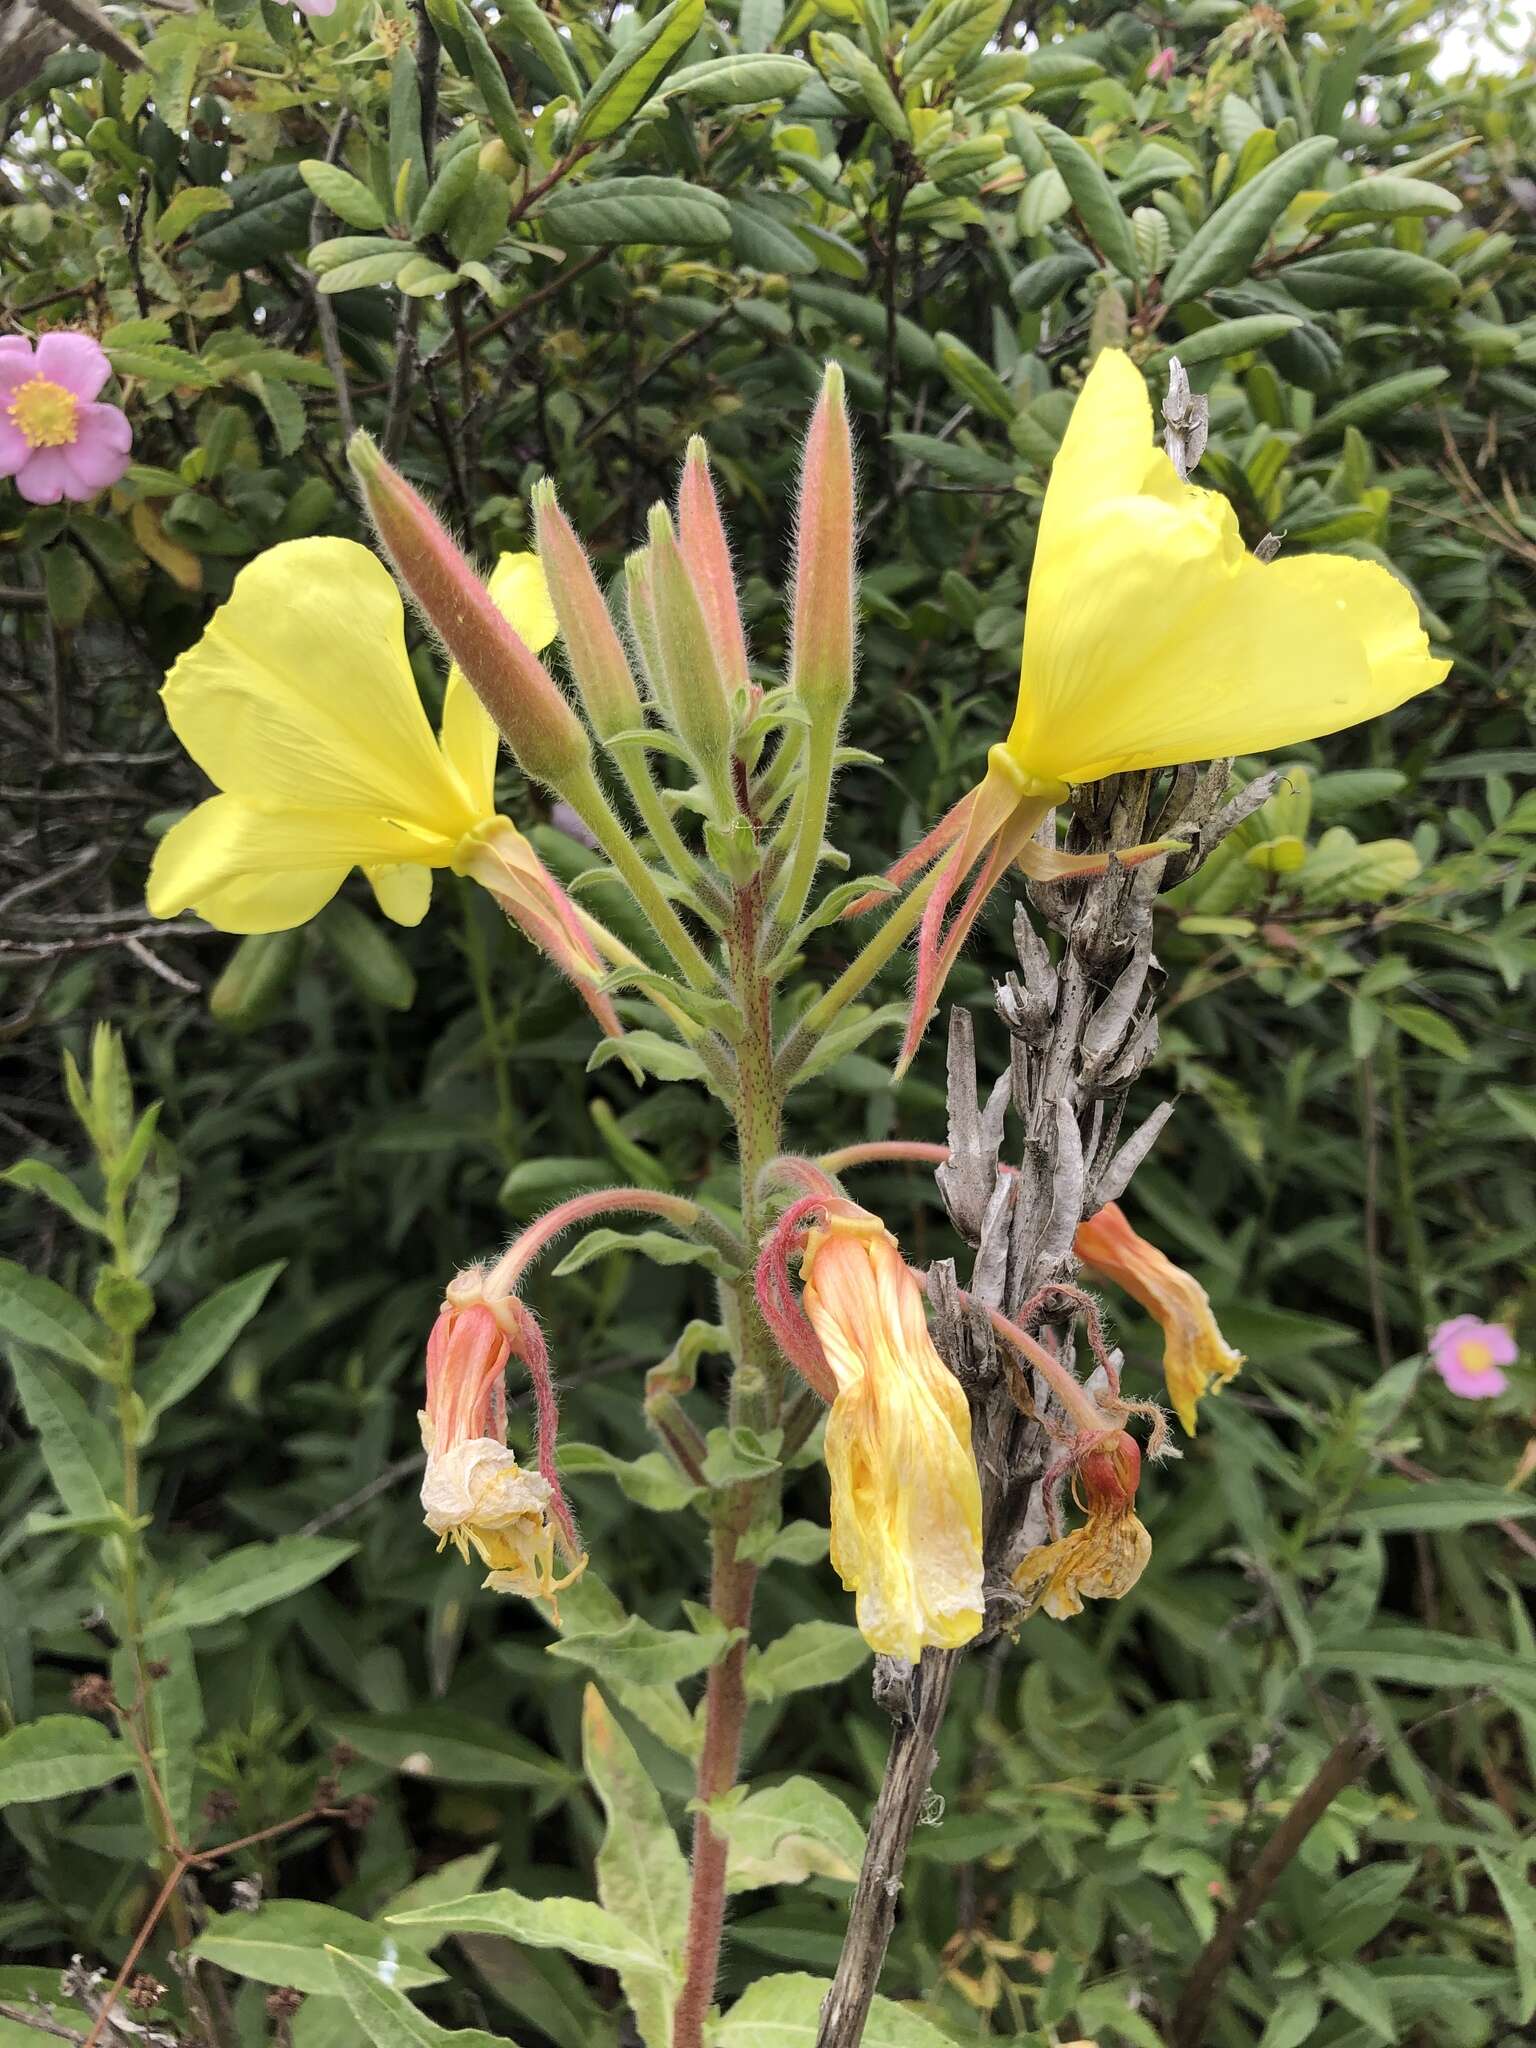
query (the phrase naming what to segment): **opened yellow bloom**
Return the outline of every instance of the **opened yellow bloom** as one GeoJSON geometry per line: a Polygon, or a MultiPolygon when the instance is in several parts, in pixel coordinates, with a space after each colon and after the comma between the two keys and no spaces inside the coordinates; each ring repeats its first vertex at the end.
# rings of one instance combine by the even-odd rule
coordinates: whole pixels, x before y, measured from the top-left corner
{"type": "MultiPolygon", "coordinates": [[[[1432,658],[1412,595],[1382,566],[1344,556],[1300,555],[1265,562],[1246,551],[1232,507],[1219,495],[1185,482],[1153,437],[1152,409],[1142,373],[1122,351],[1104,350],[1084,383],[1050,474],[1032,568],[1016,711],[1008,736],[990,749],[986,776],[930,835],[889,871],[898,883],[937,863],[927,883],[912,1015],[900,1063],[908,1063],[961,945],[992,889],[1012,864],[1041,880],[1087,871],[1092,860],[1058,855],[1034,842],[1035,829],[1074,786],[1116,774],[1262,751],[1333,733],[1384,712],[1443,681],[1451,664],[1432,658]],[[973,885],[945,929],[949,904],[974,870],[973,885]]],[[[1163,849],[1156,845],[1119,853],[1123,863],[1151,857],[1163,849]]]]}
{"type": "MultiPolygon", "coordinates": [[[[246,933],[282,930],[307,921],[329,901],[353,866],[363,867],[386,914],[404,925],[419,922],[428,905],[433,867],[467,872],[497,815],[493,787],[497,733],[463,680],[450,676],[440,736],[431,731],[407,657],[402,600],[390,573],[368,549],[344,539],[313,539],[281,544],[245,567],[199,642],[175,664],[161,693],[173,730],[220,791],[170,830],[157,850],[147,893],[151,910],[162,917],[193,909],[223,930],[246,933]]],[[[554,615],[535,557],[508,557],[496,572],[491,591],[516,628],[537,647],[554,637],[554,615]]]]}
{"type": "Polygon", "coordinates": [[[1151,1555],[1151,1537],[1133,1510],[1141,1457],[1134,1440],[1122,1432],[1097,1445],[1075,1463],[1074,1474],[1087,1519],[1067,1536],[1029,1551],[1013,1572],[1013,1582],[1024,1603],[1022,1620],[1040,1610],[1057,1620],[1081,1614],[1085,1598],[1119,1598],[1137,1583],[1151,1555]]]}
{"type": "Polygon", "coordinates": [[[1117,1204],[1110,1203],[1078,1227],[1074,1248],[1079,1259],[1095,1274],[1115,1282],[1157,1320],[1165,1336],[1163,1364],[1168,1396],[1187,1433],[1195,1434],[1198,1402],[1209,1392],[1217,1391],[1239,1372],[1245,1357],[1227,1344],[1217,1324],[1208,1296],[1198,1282],[1133,1230],[1117,1204]]]}
{"type": "Polygon", "coordinates": [[[855,1591],[858,1627],[876,1652],[915,1662],[925,1647],[955,1648],[977,1635],[983,1615],[981,1501],[966,1396],[931,1343],[920,1287],[878,1218],[847,1206],[810,1233],[802,1263],[803,1306],[837,1385],[824,1440],[831,1485],[831,1559],[846,1588],[855,1591]]]}

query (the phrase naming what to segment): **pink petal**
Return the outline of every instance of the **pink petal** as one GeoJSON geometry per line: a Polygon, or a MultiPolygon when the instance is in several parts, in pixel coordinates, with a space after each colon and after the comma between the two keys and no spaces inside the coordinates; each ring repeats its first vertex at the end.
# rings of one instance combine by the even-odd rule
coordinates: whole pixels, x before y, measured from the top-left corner
{"type": "Polygon", "coordinates": [[[1496,1365],[1513,1365],[1518,1357],[1518,1346],[1512,1333],[1503,1325],[1487,1325],[1483,1334],[1483,1340],[1489,1349],[1490,1355],[1496,1365]]]}
{"type": "Polygon", "coordinates": [[[0,358],[9,353],[23,353],[30,359],[31,343],[25,336],[0,336],[0,358]]]}
{"type": "Polygon", "coordinates": [[[89,336],[78,332],[56,332],[43,335],[36,344],[35,365],[37,373],[61,385],[83,401],[93,401],[110,375],[110,364],[99,344],[89,336]]]}
{"type": "Polygon", "coordinates": [[[55,447],[30,450],[27,462],[15,474],[16,489],[30,503],[43,505],[54,504],[70,493],[67,461],[69,450],[55,447]]]}
{"type": "Polygon", "coordinates": [[[311,17],[327,17],[334,13],[337,0],[294,0],[301,13],[311,17]]]}
{"type": "Polygon", "coordinates": [[[10,337],[0,342],[0,400],[34,375],[34,363],[29,343],[19,337],[10,337]]]}
{"type": "Polygon", "coordinates": [[[1431,1333],[1429,1339],[1430,1348],[1435,1349],[1471,1332],[1479,1327],[1477,1318],[1469,1313],[1441,1322],[1431,1333]]]}
{"type": "Polygon", "coordinates": [[[67,449],[69,473],[77,495],[90,495],[118,481],[131,462],[132,429],[126,417],[117,407],[102,403],[92,403],[81,407],[76,441],[67,449]]]}
{"type": "Polygon", "coordinates": [[[0,410],[0,477],[12,477],[28,460],[32,452],[30,443],[12,423],[3,410],[0,410]]]}

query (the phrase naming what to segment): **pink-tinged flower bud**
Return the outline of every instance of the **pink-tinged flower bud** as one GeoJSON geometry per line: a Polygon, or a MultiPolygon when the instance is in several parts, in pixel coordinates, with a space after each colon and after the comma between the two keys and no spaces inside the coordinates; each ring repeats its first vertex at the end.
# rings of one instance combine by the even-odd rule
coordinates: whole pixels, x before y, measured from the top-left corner
{"type": "Polygon", "coordinates": [[[610,999],[598,990],[618,956],[628,951],[614,942],[615,960],[605,961],[596,941],[607,936],[601,927],[587,919],[542,863],[528,840],[507,819],[497,816],[472,837],[473,852],[462,870],[488,890],[522,931],[574,985],[607,1036],[620,1036],[624,1028],[610,999]]]}
{"type": "Polygon", "coordinates": [[[402,580],[487,709],[525,773],[557,790],[565,779],[591,767],[587,733],[548,672],[500,612],[479,576],[425,500],[384,458],[367,435],[358,432],[349,444],[348,455],[376,529],[402,580]]]}
{"type": "Polygon", "coordinates": [[[700,599],[678,546],[669,514],[663,505],[653,506],[648,523],[650,565],[660,657],[666,677],[666,692],[676,729],[690,749],[713,796],[723,808],[728,796],[728,768],[734,736],[730,708],[700,599]]]}
{"type": "Polygon", "coordinates": [[[1115,1282],[1157,1320],[1164,1334],[1164,1372],[1168,1396],[1187,1433],[1195,1434],[1198,1402],[1209,1392],[1218,1390],[1240,1370],[1245,1358],[1226,1343],[1217,1325],[1208,1296],[1199,1283],[1133,1230],[1117,1204],[1109,1203],[1078,1227],[1073,1248],[1089,1271],[1115,1282]]]}
{"type": "Polygon", "coordinates": [[[553,1399],[542,1341],[531,1318],[515,1300],[493,1307],[482,1297],[483,1273],[474,1267],[457,1277],[443,1305],[428,1342],[426,1404],[419,1417],[427,1463],[421,1494],[426,1526],[439,1537],[439,1550],[451,1542],[466,1562],[472,1548],[488,1569],[486,1588],[548,1600],[579,1576],[586,1561],[553,1469],[553,1399]],[[540,1471],[523,1471],[506,1442],[505,1372],[514,1348],[528,1367],[539,1403],[540,1471]],[[562,1579],[555,1576],[554,1551],[557,1532],[574,1568],[562,1579]]]}
{"type": "Polygon", "coordinates": [[[635,550],[625,560],[626,605],[633,641],[650,694],[663,713],[670,717],[670,701],[657,620],[654,578],[650,549],[635,550]]]}
{"type": "Polygon", "coordinates": [[[750,689],[747,648],[725,529],[712,479],[706,445],[695,435],[688,444],[678,501],[679,547],[700,599],[719,668],[727,690],[750,689]]]}
{"type": "Polygon", "coordinates": [[[567,663],[593,729],[604,741],[643,725],[643,714],[631,670],[583,545],[560,509],[554,485],[542,480],[533,490],[536,544],[559,622],[567,663]]]}
{"type": "Polygon", "coordinates": [[[852,694],[854,672],[854,529],[855,493],[851,438],[841,368],[829,363],[809,431],[804,455],[798,513],[790,681],[807,704],[829,705],[840,710],[852,694]]]}
{"type": "Polygon", "coordinates": [[[1146,77],[1149,81],[1165,85],[1172,79],[1177,63],[1177,50],[1172,46],[1164,46],[1157,51],[1147,65],[1146,77]]]}
{"type": "Polygon", "coordinates": [[[1087,1516],[1083,1524],[1066,1536],[1029,1550],[1013,1572],[1013,1584],[1024,1600],[1026,1616],[1042,1609],[1055,1620],[1080,1614],[1085,1598],[1119,1598],[1136,1584],[1151,1554],[1151,1538],[1133,1510],[1142,1460],[1135,1440],[1121,1430],[1090,1439],[1045,1476],[1048,1506],[1054,1526],[1056,1486],[1069,1471],[1087,1516]]]}

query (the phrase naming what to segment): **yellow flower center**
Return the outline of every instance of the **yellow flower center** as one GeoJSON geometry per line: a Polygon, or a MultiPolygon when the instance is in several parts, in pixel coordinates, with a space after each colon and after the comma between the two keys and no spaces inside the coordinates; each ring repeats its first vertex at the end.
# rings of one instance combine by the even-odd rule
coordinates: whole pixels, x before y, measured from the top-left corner
{"type": "Polygon", "coordinates": [[[1490,1370],[1494,1363],[1490,1348],[1483,1342],[1476,1340],[1464,1340],[1457,1348],[1457,1359],[1463,1370],[1473,1374],[1479,1374],[1490,1370]]]}
{"type": "Polygon", "coordinates": [[[69,446],[77,437],[78,398],[65,387],[40,375],[35,375],[14,391],[9,407],[10,417],[31,448],[69,446]]]}

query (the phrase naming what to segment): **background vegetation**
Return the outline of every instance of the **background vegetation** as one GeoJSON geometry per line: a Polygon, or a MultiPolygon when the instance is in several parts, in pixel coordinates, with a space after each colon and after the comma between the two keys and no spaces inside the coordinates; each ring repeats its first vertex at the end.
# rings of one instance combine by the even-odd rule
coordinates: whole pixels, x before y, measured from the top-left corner
{"type": "MultiPolygon", "coordinates": [[[[1154,1561],[1132,1597],[1066,1626],[1037,1619],[965,1673],[884,1986],[956,2039],[1163,2041],[1191,1968],[1263,1841],[1359,1716],[1383,1746],[1283,1869],[1222,1980],[1209,2039],[1274,2048],[1512,2042],[1536,2010],[1533,1568],[1529,1367],[1501,1399],[1470,1407],[1424,1370],[1425,1331],[1445,1315],[1530,1316],[1531,868],[1536,259],[1532,65],[1449,81],[1430,68],[1448,10],[1347,0],[1029,9],[986,0],[722,0],[667,9],[344,0],[323,20],[246,0],[114,6],[115,55],[43,40],[0,108],[0,331],[82,323],[104,341],[135,433],[135,468],[96,503],[34,510],[0,484],[0,639],[9,823],[0,876],[11,1198],[2,1321],[21,1396],[4,1438],[3,1722],[71,1712],[71,1686],[112,1663],[96,1595],[101,1544],[124,1542],[117,1396],[91,1362],[137,1341],[152,1431],[140,1461],[167,1799],[214,1843],[314,1816],[198,1872],[143,1964],[186,1997],[166,1950],[198,1936],[219,2039],[353,2039],[323,1944],[376,1954],[357,1922],[491,1881],[586,1897],[601,1815],[581,1772],[581,1667],[549,1655],[541,1621],[432,1555],[412,1498],[421,1347],[445,1277],[554,1197],[603,1177],[707,1186],[723,1133],[699,1093],[586,1067],[586,1014],[469,886],[445,883],[419,931],[387,929],[359,888],[304,932],[240,944],[141,909],[153,835],[200,793],[154,693],[249,557],[282,537],[361,530],[340,453],[347,424],[367,424],[448,507],[483,558],[526,542],[526,489],[545,471],[610,573],[699,430],[723,478],[758,656],[781,653],[788,478],[821,361],[839,357],[857,410],[864,481],[863,673],[842,820],[855,873],[882,864],[968,786],[1011,701],[1034,518],[1074,386],[1095,347],[1127,344],[1156,378],[1173,348],[1213,401],[1205,480],[1230,495],[1248,536],[1388,558],[1413,586],[1453,678],[1394,718],[1314,748],[1235,849],[1165,907],[1163,1052],[1143,1086],[1185,1101],[1136,1186],[1136,1221],[1202,1275],[1249,1366],[1175,1467],[1144,1486],[1154,1561]],[[81,1130],[58,1078],[102,1018],[121,1029],[139,1101],[164,1104],[137,1163],[109,1047],[81,1130]],[[293,1570],[258,1583],[220,1558],[282,1537],[293,1570]]],[[[534,1291],[565,1380],[574,1492],[600,1573],[626,1607],[670,1628],[698,1594],[699,1530],[646,1483],[638,1378],[710,1302],[703,1276],[608,1257],[534,1291]]],[[[0,1859],[0,2006],[52,1995],[72,1953],[116,1970],[158,1889],[144,1802],[79,1742],[75,1774],[46,1781],[13,1745],[0,1859]]],[[[613,1977],[492,1936],[467,1936],[406,1967],[433,2018],[565,2048],[625,2040],[613,1977]]],[[[866,1679],[837,1633],[762,1692],[749,1732],[756,1775],[809,1774],[861,1813],[884,1750],[866,1679]]],[[[725,1988],[833,1963],[846,1885],[819,1874],[738,1901],[725,1988]]],[[[895,1093],[877,1041],[805,1093],[804,1139],[942,1134],[937,1047],[895,1093]]],[[[849,1615],[815,1538],[764,1580],[761,1637],[849,1615]]],[[[955,1248],[924,1177],[866,1177],[914,1260],[955,1248]]],[[[1002,904],[949,989],[981,1015],[1007,955],[1002,904]]],[[[625,1723],[679,1819],[686,1762],[633,1717],[625,1723]]],[[[567,873],[589,859],[514,791],[508,801],[567,873]]],[[[821,1524],[825,1479],[797,1476],[792,1511],[821,1524]]],[[[1123,1319],[1134,1374],[1156,1363],[1142,1323],[1123,1319]]]]}

